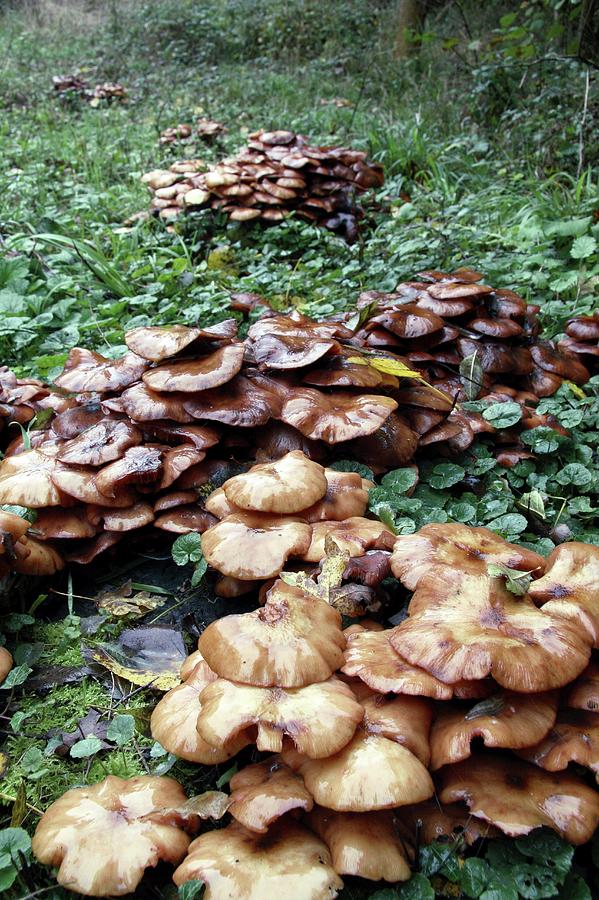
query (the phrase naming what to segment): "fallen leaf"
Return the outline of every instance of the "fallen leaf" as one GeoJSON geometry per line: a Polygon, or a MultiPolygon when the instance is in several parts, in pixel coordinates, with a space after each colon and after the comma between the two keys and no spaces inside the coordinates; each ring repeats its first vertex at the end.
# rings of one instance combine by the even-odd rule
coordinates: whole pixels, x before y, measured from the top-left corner
{"type": "Polygon", "coordinates": [[[92,659],[119,677],[139,686],[149,687],[162,691],[168,691],[180,683],[179,673],[187,653],[181,632],[168,626],[149,626],[123,630],[117,641],[93,646],[88,652],[92,659]]]}

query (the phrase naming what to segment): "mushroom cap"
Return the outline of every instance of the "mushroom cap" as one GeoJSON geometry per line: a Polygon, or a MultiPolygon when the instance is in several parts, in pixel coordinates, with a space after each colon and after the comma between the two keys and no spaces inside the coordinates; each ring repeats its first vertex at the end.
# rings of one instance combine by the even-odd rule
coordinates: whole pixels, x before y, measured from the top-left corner
{"type": "Polygon", "coordinates": [[[327,537],[332,538],[341,551],[348,552],[350,557],[356,557],[363,556],[368,549],[391,549],[395,536],[388,527],[378,520],[372,520],[358,516],[354,516],[340,522],[315,522],[312,526],[312,535],[310,545],[301,557],[304,561],[317,563],[326,556],[325,544],[327,537]]]}
{"type": "Polygon", "coordinates": [[[176,886],[195,879],[205,883],[205,900],[227,900],[232,897],[242,900],[261,900],[279,895],[299,900],[333,900],[344,884],[331,866],[330,856],[325,844],[309,830],[290,820],[285,820],[275,824],[265,836],[249,831],[236,821],[223,829],[207,832],[192,842],[187,857],[172,876],[176,886]]]}
{"type": "Polygon", "coordinates": [[[587,667],[576,680],[569,686],[566,698],[566,703],[568,707],[586,710],[595,712],[599,710],[599,662],[596,660],[592,660],[587,667]]]}
{"type": "Polygon", "coordinates": [[[52,475],[66,470],[66,466],[56,460],[55,456],[50,456],[40,450],[29,450],[14,456],[7,457],[0,462],[0,503],[19,505],[30,508],[42,508],[52,506],[60,506],[62,502],[58,488],[52,479],[52,475]]]}
{"type": "Polygon", "coordinates": [[[599,717],[595,713],[574,709],[566,709],[559,712],[555,723],[548,733],[536,745],[520,751],[518,755],[539,767],[551,772],[561,771],[565,769],[573,762],[590,769],[599,777],[599,717]]]}
{"type": "Polygon", "coordinates": [[[471,754],[471,741],[475,738],[482,738],[485,746],[495,748],[518,749],[530,747],[545,737],[554,724],[557,712],[557,694],[545,693],[531,695],[503,692],[469,709],[463,706],[446,705],[439,708],[430,733],[431,761],[431,770],[439,769],[444,765],[467,759],[471,754]]]}
{"type": "Polygon", "coordinates": [[[196,504],[182,505],[171,509],[156,518],[154,522],[154,527],[177,534],[186,534],[192,532],[202,533],[213,527],[216,523],[215,518],[196,504]]]}
{"type": "Polygon", "coordinates": [[[138,327],[125,333],[125,341],[128,347],[144,359],[156,362],[175,356],[197,340],[210,341],[225,341],[235,338],[237,324],[234,319],[229,319],[216,325],[205,329],[195,328],[180,325],[168,326],[138,327]]]}
{"type": "MultiPolygon", "coordinates": [[[[595,646],[599,646],[599,547],[579,542],[567,542],[556,547],[547,558],[545,575],[530,585],[529,595],[532,600],[539,604],[551,601],[566,601],[580,608],[589,624],[595,646]]],[[[551,603],[552,608],[559,608],[559,604],[551,603]]]]}
{"type": "Polygon", "coordinates": [[[427,767],[430,760],[429,736],[433,714],[433,706],[431,702],[420,697],[406,696],[385,697],[379,694],[373,694],[362,699],[364,711],[363,729],[370,734],[381,735],[406,747],[427,767]]]}
{"type": "Polygon", "coordinates": [[[166,449],[163,458],[163,466],[162,475],[158,489],[165,489],[175,482],[181,475],[184,472],[203,461],[206,455],[203,451],[199,450],[192,446],[183,444],[179,446],[166,449]]]}
{"type": "Polygon", "coordinates": [[[99,512],[103,522],[105,530],[118,532],[131,531],[149,524],[154,521],[154,513],[151,503],[140,501],[130,507],[123,509],[113,509],[100,507],[99,512]]]}
{"type": "Polygon", "coordinates": [[[244,510],[293,514],[311,506],[325,496],[327,489],[327,481],[323,467],[307,458],[301,450],[294,450],[274,462],[255,465],[247,472],[229,479],[222,487],[228,501],[244,510]]]}
{"type": "Polygon", "coordinates": [[[149,370],[143,375],[143,381],[150,389],[160,392],[176,392],[189,393],[217,387],[229,381],[240,371],[243,362],[244,350],[243,342],[226,345],[211,353],[194,359],[178,361],[149,370]]]}
{"type": "Polygon", "coordinates": [[[246,767],[234,775],[230,781],[231,799],[228,811],[235,819],[252,832],[266,833],[273,823],[291,810],[312,810],[313,801],[301,778],[275,758],[271,760],[246,767]]]}
{"type": "Polygon", "coordinates": [[[190,672],[182,668],[181,677],[186,676],[183,683],[167,692],[153,710],[150,721],[150,728],[153,739],[160,743],[165,750],[184,760],[205,765],[214,765],[227,761],[249,743],[242,735],[232,741],[217,747],[208,744],[197,731],[196,724],[200,711],[200,694],[204,688],[218,677],[201,658],[199,653],[199,658],[190,672]]]}
{"type": "Polygon", "coordinates": [[[13,658],[10,652],[2,645],[0,648],[0,684],[2,684],[6,678],[13,666],[13,658]]]}
{"type": "Polygon", "coordinates": [[[263,334],[254,339],[250,338],[246,347],[246,358],[259,367],[280,370],[288,370],[306,367],[313,364],[332,351],[341,348],[337,341],[318,336],[306,328],[302,329],[298,328],[297,333],[263,334]]]}
{"type": "MultiPolygon", "coordinates": [[[[126,389],[118,399],[119,408],[136,422],[150,422],[167,419],[183,424],[193,422],[193,416],[185,410],[184,404],[188,399],[188,395],[181,393],[161,394],[150,389],[141,381],[126,389]]],[[[111,400],[103,402],[103,408],[114,408],[111,400]]]]}
{"type": "Polygon", "coordinates": [[[244,374],[235,376],[226,386],[203,391],[192,398],[187,398],[184,404],[185,411],[193,418],[211,420],[238,427],[255,427],[265,424],[272,416],[276,416],[280,409],[281,402],[276,384],[265,378],[248,377],[244,374]]]}
{"type": "Polygon", "coordinates": [[[554,346],[550,341],[537,341],[531,348],[530,352],[536,365],[543,370],[571,381],[577,384],[583,384],[587,382],[590,376],[589,372],[575,355],[554,346]]]}
{"type": "Polygon", "coordinates": [[[77,436],[65,442],[60,448],[56,458],[62,462],[73,465],[86,465],[99,466],[119,458],[128,448],[141,443],[142,437],[141,432],[131,423],[120,420],[104,420],[86,429],[77,436]]]}
{"type": "Polygon", "coordinates": [[[57,539],[66,539],[89,538],[94,536],[97,530],[86,516],[85,509],[75,507],[66,509],[58,508],[41,509],[38,513],[34,524],[30,526],[30,533],[42,540],[57,539]]]}
{"type": "Polygon", "coordinates": [[[405,303],[397,308],[383,311],[372,317],[365,327],[370,331],[379,324],[396,336],[409,340],[440,331],[445,325],[444,319],[434,313],[420,307],[415,303],[405,303]]]}
{"type": "Polygon", "coordinates": [[[458,841],[463,839],[469,847],[480,839],[500,836],[500,832],[492,825],[472,816],[465,807],[460,804],[441,803],[435,798],[412,806],[402,807],[399,825],[403,836],[414,846],[425,845],[437,840],[458,841]]]}
{"type": "Polygon", "coordinates": [[[227,516],[202,534],[202,549],[207,562],[221,573],[245,580],[258,580],[278,576],[289,556],[301,556],[309,548],[312,532],[311,526],[300,519],[279,517],[258,513],[247,513],[227,516]]]}
{"type": "Polygon", "coordinates": [[[378,472],[403,466],[411,460],[418,447],[418,435],[403,418],[393,412],[376,432],[370,435],[353,440],[347,447],[350,457],[355,456],[378,472]]]}
{"type": "Polygon", "coordinates": [[[268,593],[266,603],[257,610],[243,614],[226,616],[211,623],[200,636],[198,645],[209,665],[219,676],[237,682],[266,687],[277,686],[287,688],[300,687],[327,680],[342,663],[345,640],[341,627],[341,615],[326,602],[306,595],[281,581],[277,581],[268,593]]]}
{"type": "Polygon", "coordinates": [[[96,483],[96,472],[84,467],[63,466],[51,472],[51,478],[54,485],[63,494],[85,503],[101,506],[120,508],[131,506],[135,502],[136,496],[132,489],[128,487],[122,488],[110,497],[100,491],[96,483]]]}
{"type": "Polygon", "coordinates": [[[406,747],[381,735],[371,734],[359,728],[346,746],[337,753],[323,759],[312,759],[293,750],[285,750],[282,754],[284,761],[293,769],[300,772],[308,789],[316,802],[321,806],[339,811],[365,812],[419,802],[432,796],[434,789],[429,773],[421,762],[406,747]]]}
{"type": "Polygon", "coordinates": [[[243,515],[246,511],[229,502],[224,491],[223,487],[219,487],[210,494],[204,501],[204,506],[206,510],[220,520],[228,516],[235,514],[243,515]]]}
{"type": "Polygon", "coordinates": [[[122,535],[118,532],[104,532],[91,539],[86,540],[79,544],[76,550],[67,552],[64,557],[69,561],[81,564],[88,564],[99,555],[109,549],[116,544],[122,539],[122,535]]]}
{"type": "Polygon", "coordinates": [[[33,854],[41,863],[58,868],[57,880],[59,884],[86,896],[121,896],[135,890],[147,867],[156,866],[161,860],[176,864],[185,856],[191,838],[181,829],[187,825],[182,816],[177,824],[173,824],[173,810],[185,804],[187,798],[181,786],[170,777],[140,776],[128,779],[109,776],[97,784],[69,790],[48,808],[39,823],[32,841],[33,854]]]}
{"type": "Polygon", "coordinates": [[[409,862],[404,844],[397,832],[393,812],[385,810],[365,813],[339,812],[316,807],[307,818],[308,824],[322,839],[328,847],[331,854],[335,871],[342,875],[352,875],[375,881],[384,880],[390,882],[407,881],[411,875],[409,862]]]}
{"type": "Polygon", "coordinates": [[[139,380],[147,366],[147,361],[134,353],[128,353],[116,360],[111,360],[91,351],[81,348],[73,348],[70,352],[62,373],[54,382],[60,388],[71,393],[95,392],[100,393],[119,391],[139,380]]]}
{"type": "Polygon", "coordinates": [[[338,471],[330,468],[325,468],[324,473],[327,483],[326,492],[323,497],[310,506],[301,510],[302,518],[311,523],[322,521],[341,521],[355,516],[362,517],[366,511],[368,504],[368,492],[374,483],[360,477],[359,473],[338,471]]]}
{"type": "Polygon", "coordinates": [[[323,368],[310,370],[302,378],[303,383],[318,387],[353,387],[373,389],[379,388],[386,389],[397,389],[399,385],[399,380],[396,376],[381,372],[369,365],[364,365],[349,361],[349,359],[342,356],[333,356],[323,368]]]}
{"type": "Polygon", "coordinates": [[[570,320],[566,328],[566,332],[568,336],[578,341],[585,341],[594,342],[599,341],[599,317],[593,316],[578,316],[570,320]]]}
{"type": "Polygon", "coordinates": [[[569,773],[551,774],[525,762],[500,754],[476,754],[466,761],[445,767],[440,774],[439,798],[443,804],[464,800],[472,815],[495,825],[508,836],[526,835],[535,828],[546,826],[556,831],[566,840],[575,845],[588,842],[599,822],[599,793],[589,787],[579,778],[569,773]]]}
{"type": "Polygon", "coordinates": [[[359,394],[338,391],[331,394],[326,394],[313,388],[294,387],[289,394],[283,395],[281,411],[274,417],[297,429],[305,436],[314,440],[323,440],[330,444],[334,444],[371,434],[379,428],[397,407],[397,402],[391,398],[383,395],[359,394]]]}
{"type": "Polygon", "coordinates": [[[284,735],[288,736],[300,750],[311,758],[327,757],[342,748],[351,738],[363,715],[363,710],[348,685],[333,677],[326,681],[299,688],[283,689],[279,687],[267,688],[238,684],[220,678],[205,688],[201,696],[201,711],[196,725],[200,735],[214,746],[219,747],[257,726],[257,746],[260,751],[279,752],[282,748],[284,735]]]}
{"type": "Polygon", "coordinates": [[[64,562],[61,555],[49,544],[40,542],[30,537],[25,537],[20,540],[25,543],[26,555],[18,555],[12,567],[15,571],[23,574],[35,576],[48,576],[64,568],[64,562]]]}
{"type": "Polygon", "coordinates": [[[18,515],[2,510],[0,510],[0,556],[12,551],[11,543],[16,542],[26,534],[30,526],[29,522],[24,518],[18,515]]]}
{"type": "Polygon", "coordinates": [[[409,608],[409,617],[397,627],[390,640],[395,650],[413,664],[421,666],[441,680],[451,684],[463,679],[475,680],[491,676],[504,688],[525,693],[534,693],[563,686],[575,678],[586,666],[590,652],[588,633],[580,623],[563,615],[553,615],[539,611],[529,599],[512,595],[500,579],[449,568],[438,568],[421,580],[409,608]]]}
{"type": "Polygon", "coordinates": [[[492,531],[483,527],[469,527],[458,523],[436,524],[427,524],[415,534],[397,536],[394,546],[391,562],[392,572],[409,590],[415,590],[421,578],[438,566],[455,567],[474,573],[486,573],[488,563],[497,563],[522,571],[544,571],[545,561],[540,555],[523,547],[509,543],[492,531]]]}
{"type": "Polygon", "coordinates": [[[161,477],[163,468],[163,452],[158,448],[146,446],[130,447],[119,459],[103,467],[95,477],[95,484],[99,491],[106,497],[113,498],[126,486],[132,484],[146,484],[154,482],[161,477]]]}

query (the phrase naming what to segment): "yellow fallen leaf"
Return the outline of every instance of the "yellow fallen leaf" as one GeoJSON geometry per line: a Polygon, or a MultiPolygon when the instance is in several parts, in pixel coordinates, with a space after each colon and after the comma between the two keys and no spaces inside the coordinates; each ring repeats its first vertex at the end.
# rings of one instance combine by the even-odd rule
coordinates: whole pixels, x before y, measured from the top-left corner
{"type": "Polygon", "coordinates": [[[567,380],[564,380],[564,383],[569,389],[577,398],[582,400],[586,399],[586,395],[582,389],[577,385],[571,381],[567,380]]]}
{"type": "Polygon", "coordinates": [[[350,357],[347,362],[369,366],[385,374],[390,374],[402,378],[410,378],[418,381],[425,385],[434,393],[446,400],[448,399],[447,395],[427,382],[420,372],[409,368],[405,363],[385,357],[367,356],[369,357],[350,357]]]}

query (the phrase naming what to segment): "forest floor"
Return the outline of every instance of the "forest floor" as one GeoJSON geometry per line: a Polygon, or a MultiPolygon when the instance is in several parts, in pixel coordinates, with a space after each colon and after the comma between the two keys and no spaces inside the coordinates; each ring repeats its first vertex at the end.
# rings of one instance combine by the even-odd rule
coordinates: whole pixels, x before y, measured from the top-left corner
{"type": "MultiPolygon", "coordinates": [[[[153,323],[209,323],[224,318],[230,291],[259,291],[276,307],[294,306],[309,315],[324,316],[351,306],[362,289],[390,290],[422,269],[477,268],[494,287],[509,287],[540,306],[545,336],[560,335],[569,316],[595,309],[599,282],[599,198],[591,129],[598,106],[597,86],[576,61],[499,72],[477,60],[464,67],[450,50],[424,46],[418,61],[398,66],[385,35],[386,6],[355,1],[339,3],[352,43],[336,35],[335,12],[316,4],[276,3],[263,15],[257,2],[220,4],[166,0],[160,3],[100,4],[104,11],[89,13],[89,4],[46,4],[42,15],[0,11],[0,153],[3,165],[0,199],[0,360],[18,373],[50,380],[62,369],[69,348],[80,344],[112,357],[123,352],[125,329],[153,323]],[[187,156],[213,162],[239,148],[256,128],[291,128],[320,143],[337,143],[364,149],[385,168],[386,184],[364,203],[366,215],[356,244],[295,219],[270,229],[221,224],[206,216],[191,217],[170,232],[156,219],[123,225],[150,202],[141,174],[187,156]],[[77,70],[91,83],[117,79],[128,88],[128,101],[94,107],[77,99],[63,101],[52,91],[52,76],[77,70]],[[224,123],[228,134],[211,144],[159,145],[162,129],[203,115],[224,123]]],[[[177,568],[159,541],[148,553],[107,574],[99,565],[91,573],[67,575],[46,586],[16,584],[0,627],[28,679],[0,705],[0,730],[4,738],[0,808],[2,824],[34,829],[40,811],[69,787],[105,776],[170,772],[194,793],[226,782],[227,765],[203,772],[170,757],[146,735],[153,692],[101,677],[89,667],[89,651],[120,638],[124,620],[99,614],[93,599],[103,589],[142,584],[160,604],[141,621],[194,633],[223,610],[206,586],[191,594],[191,567],[177,568]],[[125,741],[79,747],[79,756],[61,745],[89,710],[115,712],[134,718],[134,732],[125,741]]],[[[565,524],[581,539],[598,544],[599,473],[596,460],[599,385],[593,383],[583,392],[563,388],[548,406],[571,430],[571,438],[553,443],[538,434],[538,462],[500,474],[474,460],[455,460],[457,470],[482,480],[484,491],[455,499],[451,491],[457,472],[447,472],[445,483],[422,476],[420,503],[396,508],[398,527],[409,531],[434,520],[489,524],[503,517],[503,533],[548,553],[556,525],[565,524]],[[531,534],[521,513],[523,495],[537,490],[546,496],[542,530],[531,534]]],[[[19,875],[14,897],[45,887],[48,897],[66,896],[30,870],[19,875]]],[[[450,19],[443,27],[461,34],[462,21],[450,19]]]]}

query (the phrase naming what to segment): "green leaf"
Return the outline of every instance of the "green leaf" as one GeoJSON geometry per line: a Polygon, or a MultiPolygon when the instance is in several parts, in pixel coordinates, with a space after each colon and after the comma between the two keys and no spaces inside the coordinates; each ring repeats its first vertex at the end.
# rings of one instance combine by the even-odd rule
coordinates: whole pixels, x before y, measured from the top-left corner
{"type": "Polygon", "coordinates": [[[358,474],[363,478],[372,481],[374,478],[374,473],[369,467],[361,463],[351,460],[340,460],[332,463],[329,467],[335,470],[343,472],[354,472],[358,474]]]}
{"type": "Polygon", "coordinates": [[[552,453],[559,448],[562,436],[558,435],[556,431],[546,426],[541,426],[523,432],[520,436],[522,443],[530,447],[537,453],[544,454],[552,453]]]}
{"type": "Polygon", "coordinates": [[[196,587],[201,581],[206,573],[208,566],[207,562],[202,553],[201,559],[197,561],[191,580],[191,586],[196,587]]]}
{"type": "Polygon", "coordinates": [[[574,239],[570,252],[570,256],[574,259],[585,259],[592,255],[597,249],[597,243],[595,238],[589,235],[583,235],[574,239]]]}
{"type": "Polygon", "coordinates": [[[21,685],[25,682],[32,670],[28,665],[19,665],[12,669],[0,686],[0,690],[8,690],[21,685]]]}
{"type": "Polygon", "coordinates": [[[490,529],[505,535],[517,535],[526,530],[528,523],[525,517],[516,513],[511,513],[497,517],[486,524],[490,529]]]}
{"type": "Polygon", "coordinates": [[[179,886],[178,891],[178,896],[179,900],[197,900],[203,896],[205,889],[205,883],[202,881],[193,879],[179,886]]]}
{"type": "Polygon", "coordinates": [[[201,537],[196,531],[191,533],[180,535],[174,542],[171,550],[172,558],[176,565],[181,566],[185,565],[191,562],[199,562],[203,557],[201,546],[201,537]]]}
{"type": "Polygon", "coordinates": [[[482,389],[484,381],[484,373],[478,352],[476,350],[474,353],[464,358],[459,365],[460,380],[465,394],[468,401],[475,401],[482,389]]]}
{"type": "Polygon", "coordinates": [[[411,879],[407,882],[401,885],[397,893],[398,900],[435,900],[435,892],[429,880],[424,874],[418,873],[412,875],[411,879]]]}
{"type": "Polygon", "coordinates": [[[570,872],[569,873],[564,883],[561,887],[557,895],[557,900],[592,900],[592,896],[590,888],[580,875],[570,872]]]}
{"type": "Polygon", "coordinates": [[[228,784],[232,777],[237,773],[238,769],[238,765],[236,762],[228,769],[217,779],[216,783],[216,787],[220,790],[224,785],[228,784]]]}
{"type": "Polygon", "coordinates": [[[404,493],[414,487],[418,480],[418,473],[416,469],[412,468],[402,468],[391,471],[381,479],[381,485],[390,491],[400,493],[404,493]]]}
{"type": "Polygon", "coordinates": [[[448,488],[462,481],[466,474],[465,469],[458,465],[453,463],[441,463],[433,467],[432,473],[428,480],[430,485],[435,489],[440,490],[448,488]]]}
{"type": "Polygon", "coordinates": [[[102,749],[102,741],[98,739],[95,735],[92,735],[74,744],[70,750],[70,757],[77,759],[85,759],[94,755],[102,749]]]}
{"type": "Polygon", "coordinates": [[[512,569],[505,565],[500,563],[488,563],[487,568],[488,574],[493,577],[505,577],[507,590],[517,596],[524,596],[528,591],[530,584],[533,580],[530,573],[512,569]]]}
{"type": "Polygon", "coordinates": [[[116,715],[107,728],[106,736],[108,740],[116,743],[118,747],[122,747],[133,738],[135,731],[135,720],[133,716],[128,714],[116,715]]]}
{"type": "Polygon", "coordinates": [[[518,502],[518,506],[543,520],[546,518],[545,513],[545,507],[543,497],[538,490],[533,490],[523,494],[518,502]]]}
{"type": "Polygon", "coordinates": [[[0,830],[0,855],[7,855],[17,863],[19,860],[19,854],[28,854],[31,848],[31,839],[29,835],[23,828],[17,827],[5,828],[0,830]]]}
{"type": "Polygon", "coordinates": [[[490,404],[482,413],[484,419],[492,424],[494,427],[499,429],[511,427],[521,420],[522,416],[522,410],[519,404],[513,401],[508,401],[490,404]]]}
{"type": "Polygon", "coordinates": [[[584,466],[579,463],[569,463],[562,468],[555,476],[556,481],[563,485],[567,485],[571,484],[580,487],[587,487],[593,479],[593,474],[584,466]]]}
{"type": "Polygon", "coordinates": [[[464,862],[461,874],[460,884],[463,892],[467,897],[474,898],[478,898],[489,883],[491,870],[489,865],[486,861],[476,858],[468,858],[464,862]]]}

